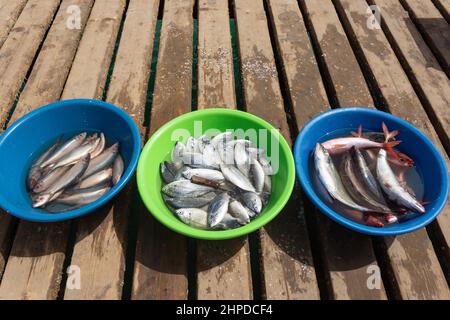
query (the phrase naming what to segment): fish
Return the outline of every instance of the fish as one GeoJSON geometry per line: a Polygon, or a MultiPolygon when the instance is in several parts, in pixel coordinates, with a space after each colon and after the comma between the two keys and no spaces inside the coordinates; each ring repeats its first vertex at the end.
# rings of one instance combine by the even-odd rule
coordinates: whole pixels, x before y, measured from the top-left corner
{"type": "Polygon", "coordinates": [[[215,189],[210,187],[192,183],[191,181],[187,180],[178,180],[180,181],[175,181],[166,185],[162,188],[162,192],[171,197],[196,197],[201,196],[209,192],[215,191],[215,189]]]}
{"type": "Polygon", "coordinates": [[[189,137],[186,142],[186,152],[194,153],[198,153],[199,151],[199,149],[197,145],[197,140],[192,137],[189,137]]]}
{"type": "Polygon", "coordinates": [[[218,195],[211,201],[211,202],[208,207],[208,226],[212,228],[219,224],[223,219],[225,215],[228,211],[228,208],[230,200],[230,196],[226,193],[222,193],[218,195]]]}
{"type": "Polygon", "coordinates": [[[76,188],[81,189],[93,187],[104,183],[107,182],[111,181],[111,180],[113,176],[113,169],[111,168],[107,168],[92,175],[80,181],[76,186],[76,188]]]}
{"type": "Polygon", "coordinates": [[[243,190],[252,192],[256,192],[255,188],[253,186],[250,181],[240,170],[235,167],[231,165],[224,164],[220,164],[220,168],[223,174],[226,179],[227,180],[243,190]]]}
{"type": "Polygon", "coordinates": [[[346,190],[339,174],[327,149],[317,142],[314,152],[314,165],[320,181],[323,185],[327,191],[330,196],[337,201],[351,208],[364,212],[368,212],[373,211],[368,208],[362,206],[354,201],[353,199],[346,190]]]}
{"type": "Polygon", "coordinates": [[[264,192],[270,195],[272,191],[272,186],[271,177],[269,175],[265,175],[264,179],[264,183],[263,192],[264,192]]]}
{"type": "Polygon", "coordinates": [[[51,156],[42,163],[41,163],[40,167],[43,168],[53,165],[67,154],[79,147],[83,143],[86,138],[87,134],[86,131],[75,136],[63,144],[56,150],[53,152],[51,156]]]}
{"type": "Polygon", "coordinates": [[[169,163],[170,162],[165,161],[160,164],[160,170],[161,176],[164,182],[167,183],[167,184],[172,182],[175,181],[175,176],[177,172],[178,171],[172,171],[170,166],[169,163]]]}
{"type": "Polygon", "coordinates": [[[49,158],[54,152],[56,150],[59,148],[62,142],[62,137],[59,137],[45,152],[34,161],[29,171],[27,179],[27,185],[29,189],[30,190],[34,190],[33,189],[41,176],[42,176],[41,164],[49,158]]]}
{"type": "Polygon", "coordinates": [[[174,208],[200,208],[207,205],[216,197],[216,193],[212,192],[209,192],[201,196],[195,197],[182,197],[174,198],[163,195],[165,202],[174,208]]]}
{"type": "Polygon", "coordinates": [[[234,229],[240,227],[241,225],[238,219],[235,218],[228,213],[225,213],[224,217],[223,218],[213,229],[216,230],[225,230],[234,229]]]}
{"type": "Polygon", "coordinates": [[[407,208],[415,212],[422,213],[422,215],[426,211],[423,205],[401,185],[391,168],[387,160],[387,154],[386,150],[382,150],[378,153],[377,166],[377,178],[380,185],[384,192],[390,200],[399,205],[407,208]]]}
{"type": "Polygon", "coordinates": [[[209,167],[215,168],[219,168],[221,161],[220,157],[217,151],[213,145],[209,144],[204,147],[203,152],[203,160],[205,164],[209,167]]]}
{"type": "Polygon", "coordinates": [[[233,136],[233,133],[228,131],[227,132],[221,133],[217,135],[212,139],[211,138],[210,144],[215,148],[217,148],[217,144],[220,143],[225,143],[232,140],[233,136]]]}
{"type": "Polygon", "coordinates": [[[120,154],[118,154],[114,160],[112,170],[113,168],[112,175],[112,181],[113,185],[116,185],[120,180],[123,174],[124,170],[124,163],[122,158],[120,154]]]}
{"type": "Polygon", "coordinates": [[[367,225],[370,226],[378,228],[383,228],[385,225],[378,217],[376,214],[372,213],[368,213],[364,215],[364,220],[367,225]]]}
{"type": "Polygon", "coordinates": [[[64,189],[72,184],[80,178],[84,173],[88,167],[90,160],[90,154],[88,154],[74,165],[66,172],[49,188],[45,192],[40,194],[34,199],[32,204],[33,208],[40,207],[48,203],[51,198],[59,191],[64,189]]]}
{"type": "Polygon", "coordinates": [[[51,171],[45,176],[39,180],[33,189],[33,192],[37,194],[40,193],[44,192],[46,190],[53,184],[65,173],[70,169],[70,165],[65,167],[60,167],[55,169],[51,171]]]}
{"type": "Polygon", "coordinates": [[[242,199],[246,206],[251,210],[257,214],[259,214],[262,210],[262,200],[256,193],[252,192],[247,192],[242,195],[242,199]]]}
{"type": "Polygon", "coordinates": [[[243,225],[249,223],[251,217],[255,216],[255,213],[243,205],[243,204],[236,200],[232,199],[229,204],[228,213],[229,211],[230,215],[237,219],[239,223],[243,225]]]}
{"type": "Polygon", "coordinates": [[[181,221],[185,223],[186,224],[199,229],[207,229],[208,227],[208,213],[204,210],[196,208],[183,208],[175,211],[175,213],[181,221]]]}
{"type": "Polygon", "coordinates": [[[364,178],[360,169],[354,159],[350,153],[346,153],[341,164],[340,176],[345,189],[356,203],[357,198],[359,204],[364,204],[364,206],[370,209],[374,212],[392,213],[392,210],[387,207],[385,203],[380,202],[375,199],[370,191],[365,179],[364,178]]]}
{"type": "Polygon", "coordinates": [[[100,133],[100,137],[98,139],[98,143],[96,148],[91,151],[91,159],[94,159],[104,151],[106,145],[106,141],[105,137],[103,133],[100,133]]]}
{"type": "Polygon", "coordinates": [[[352,147],[350,150],[351,158],[357,165],[357,167],[365,184],[373,195],[375,195],[376,199],[383,199],[383,195],[379,185],[377,181],[369,167],[364,157],[359,149],[352,147]]]}
{"type": "Polygon", "coordinates": [[[209,164],[205,159],[204,155],[200,154],[202,153],[198,153],[184,152],[182,156],[182,160],[185,165],[195,168],[204,168],[217,169],[217,166],[209,164]]]}
{"type": "Polygon", "coordinates": [[[188,168],[181,174],[186,178],[191,180],[192,176],[197,176],[208,180],[217,181],[221,181],[225,180],[225,178],[221,172],[217,170],[207,169],[192,168],[188,168]]]}
{"type": "Polygon", "coordinates": [[[234,165],[234,146],[224,142],[218,142],[216,146],[217,153],[218,153],[222,163],[228,164],[230,165],[234,165]]]}
{"type": "Polygon", "coordinates": [[[97,146],[99,142],[99,140],[95,139],[97,140],[92,140],[76,148],[69,153],[64,156],[55,163],[55,164],[51,167],[56,169],[57,168],[73,164],[88,154],[90,154],[97,146]]]}
{"type": "Polygon", "coordinates": [[[177,141],[174,148],[172,149],[171,156],[172,162],[177,169],[181,169],[181,168],[183,165],[182,155],[186,152],[186,147],[182,142],[178,141],[177,141]]]}
{"type": "Polygon", "coordinates": [[[82,180],[89,176],[98,172],[110,166],[114,161],[119,151],[119,143],[116,143],[111,146],[103,151],[100,155],[90,161],[88,168],[86,170],[80,180],[82,180]]]}
{"type": "Polygon", "coordinates": [[[340,154],[351,149],[353,147],[360,149],[369,149],[378,148],[387,149],[391,149],[395,146],[399,145],[402,141],[389,141],[398,134],[398,131],[392,131],[389,139],[382,143],[373,141],[366,138],[362,137],[362,126],[359,130],[358,136],[354,137],[335,138],[321,143],[322,146],[332,155],[340,154]]]}
{"type": "Polygon", "coordinates": [[[253,179],[253,184],[255,187],[256,192],[258,193],[262,192],[264,187],[265,181],[265,177],[266,175],[264,170],[259,161],[255,160],[252,164],[251,166],[251,170],[253,179]]]}
{"type": "Polygon", "coordinates": [[[258,160],[263,169],[265,174],[270,176],[275,174],[275,173],[272,166],[271,165],[269,160],[265,154],[265,151],[262,149],[253,148],[249,148],[249,152],[251,160],[251,164],[252,163],[258,160]]]}
{"type": "Polygon", "coordinates": [[[86,205],[95,201],[99,199],[109,191],[111,187],[103,187],[105,188],[88,190],[84,189],[77,192],[65,192],[54,201],[57,203],[68,205],[86,205]]]}
{"type": "Polygon", "coordinates": [[[244,175],[248,177],[249,176],[250,168],[250,156],[247,150],[246,144],[244,143],[236,143],[234,149],[234,161],[236,165],[236,166],[244,175]]]}
{"type": "Polygon", "coordinates": [[[202,153],[203,153],[205,146],[209,144],[210,142],[210,137],[209,139],[208,135],[203,135],[198,138],[197,139],[197,147],[199,152],[202,153]]]}

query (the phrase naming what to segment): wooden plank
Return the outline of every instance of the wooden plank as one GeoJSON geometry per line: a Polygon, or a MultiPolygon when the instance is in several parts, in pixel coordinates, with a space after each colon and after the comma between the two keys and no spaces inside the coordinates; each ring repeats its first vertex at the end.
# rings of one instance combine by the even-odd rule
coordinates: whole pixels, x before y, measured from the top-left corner
{"type": "Polygon", "coordinates": [[[0,209],[0,281],[1,281],[6,264],[10,251],[12,243],[13,231],[14,227],[18,221],[10,215],[5,212],[4,210],[0,209]]]}
{"type": "MultiPolygon", "coordinates": [[[[337,98],[340,107],[351,106],[364,106],[373,107],[373,102],[363,75],[337,15],[331,2],[327,0],[313,1],[300,1],[312,24],[314,40],[321,50],[323,62],[326,66],[330,80],[337,98]]],[[[320,236],[323,240],[324,256],[330,276],[332,291],[332,297],[336,299],[386,299],[386,294],[382,285],[379,289],[369,289],[367,283],[369,266],[378,266],[370,237],[352,232],[338,225],[321,215],[319,221],[319,228],[320,236]]]]}
{"type": "Polygon", "coordinates": [[[0,101],[0,125],[3,126],[9,111],[32,62],[38,48],[43,39],[48,28],[58,7],[60,0],[50,0],[43,3],[38,0],[30,0],[25,7],[0,50],[0,95],[2,98],[0,101]]]}
{"type": "MultiPolygon", "coordinates": [[[[367,16],[363,10],[368,5],[362,0],[342,0],[336,6],[343,18],[344,24],[351,32],[351,38],[354,43],[358,43],[359,50],[364,58],[366,67],[373,74],[373,78],[381,93],[387,107],[390,112],[412,123],[421,130],[445,153],[437,135],[396,56],[389,44],[382,30],[368,30],[366,26],[367,16]]],[[[388,249],[392,269],[397,280],[400,293],[403,298],[421,299],[442,298],[448,297],[448,288],[437,258],[424,228],[411,235],[406,235],[386,240],[386,245],[393,243],[388,249]],[[415,261],[427,261],[427,271],[417,270],[415,261]],[[411,259],[407,260],[408,255],[411,259]]],[[[446,205],[442,213],[440,222],[448,228],[450,205],[446,205]]]]}
{"type": "Polygon", "coordinates": [[[9,33],[26,4],[27,0],[1,0],[0,3],[0,48],[1,48],[9,33]]]}
{"type": "MultiPolygon", "coordinates": [[[[19,225],[11,253],[0,288],[0,297],[6,299],[56,299],[60,286],[61,276],[70,228],[70,222],[47,224],[32,223],[23,221],[19,225]]],[[[95,36],[99,48],[105,48],[104,42],[111,42],[110,47],[114,46],[115,38],[108,34],[119,28],[109,28],[103,24],[104,32],[99,32],[98,20],[108,24],[114,23],[119,24],[120,20],[116,11],[120,9],[110,1],[96,1],[89,18],[77,55],[83,54],[83,39],[95,36]],[[89,28],[89,24],[96,24],[97,28],[89,28]]],[[[66,7],[61,7],[54,25],[66,24],[66,7]]],[[[104,55],[105,53],[98,50],[88,55],[89,59],[103,61],[96,55],[104,55]]],[[[104,69],[92,66],[91,72],[107,73],[109,65],[105,65],[104,69]]],[[[48,85],[63,86],[65,81],[55,82],[50,77],[48,85]]],[[[70,77],[77,65],[73,64],[70,77]]],[[[68,95],[63,95],[63,99],[72,98],[68,95]]],[[[47,52],[53,57],[53,53],[51,50],[47,52]]],[[[76,92],[75,88],[67,92],[76,92]]],[[[65,1],[66,6],[72,1],[65,1]]],[[[73,43],[73,47],[77,47],[77,43],[73,43]]],[[[101,87],[105,84],[95,84],[101,87]]],[[[64,27],[67,32],[72,31],[64,27]]],[[[98,92],[94,88],[91,92],[98,92]]],[[[92,84],[86,81],[86,85],[92,84]]],[[[55,30],[60,30],[58,26],[55,30]]],[[[75,58],[75,62],[80,59],[75,58]]],[[[90,4],[86,1],[85,5],[90,4]]],[[[84,89],[79,91],[88,91],[84,89]]]]}
{"type": "MultiPolygon", "coordinates": [[[[92,215],[80,220],[78,224],[76,240],[71,263],[79,266],[83,273],[83,281],[86,285],[79,290],[71,290],[66,287],[65,299],[121,299],[124,282],[125,259],[127,243],[128,222],[131,218],[131,210],[133,197],[135,190],[135,180],[133,179],[117,197],[113,200],[111,204],[97,214],[92,215]],[[102,250],[93,250],[94,246],[102,250]]],[[[128,112],[140,129],[141,137],[145,136],[144,119],[147,86],[149,77],[154,35],[158,10],[159,0],[131,0],[128,7],[112,77],[107,95],[107,100],[128,112]]]]}
{"type": "Polygon", "coordinates": [[[59,99],[71,67],[87,20],[94,2],[94,0],[64,0],[54,22],[43,45],[40,53],[33,67],[32,71],[9,122],[11,124],[16,120],[33,110],[48,103],[59,99]],[[67,18],[67,8],[72,5],[77,5],[80,9],[80,29],[68,29],[66,24],[67,18]]]}
{"type": "Polygon", "coordinates": [[[449,24],[450,22],[450,0],[432,0],[432,1],[434,4],[440,11],[447,21],[449,24]]]}
{"type": "Polygon", "coordinates": [[[446,149],[450,151],[450,114],[447,109],[450,104],[450,81],[442,70],[433,54],[424,41],[411,20],[407,17],[400,19],[398,18],[405,15],[405,11],[398,1],[391,0],[369,0],[370,3],[378,5],[381,11],[384,23],[384,28],[392,45],[393,45],[417,91],[422,100],[425,101],[424,105],[446,149]]]}
{"type": "MultiPolygon", "coordinates": [[[[198,109],[218,107],[236,108],[236,102],[234,86],[233,65],[233,57],[229,19],[228,0],[200,0],[198,4],[198,18],[199,22],[198,45],[198,109]]],[[[197,299],[217,299],[221,300],[234,299],[251,299],[253,295],[250,262],[250,253],[248,237],[223,241],[197,241],[197,299]]]]}
{"type": "MultiPolygon", "coordinates": [[[[318,299],[319,295],[317,282],[302,208],[294,196],[287,206],[274,221],[260,230],[261,260],[263,272],[263,293],[267,299],[318,299]]],[[[268,121],[283,134],[287,141],[291,143],[290,135],[283,104],[274,57],[271,44],[267,21],[262,1],[255,1],[235,0],[235,14],[237,22],[238,38],[243,83],[246,106],[246,110],[268,121]]]]}
{"type": "MultiPolygon", "coordinates": [[[[191,110],[193,41],[193,0],[166,0],[164,6],[163,20],[158,57],[155,86],[150,125],[150,134],[152,134],[166,122],[178,116],[191,110]]],[[[131,299],[187,299],[187,239],[169,230],[154,219],[147,210],[142,210],[140,216],[131,299]]]]}
{"type": "Polygon", "coordinates": [[[401,2],[408,11],[412,19],[421,32],[431,49],[435,55],[444,71],[450,76],[450,25],[444,18],[439,11],[430,0],[402,0],[401,2]]]}

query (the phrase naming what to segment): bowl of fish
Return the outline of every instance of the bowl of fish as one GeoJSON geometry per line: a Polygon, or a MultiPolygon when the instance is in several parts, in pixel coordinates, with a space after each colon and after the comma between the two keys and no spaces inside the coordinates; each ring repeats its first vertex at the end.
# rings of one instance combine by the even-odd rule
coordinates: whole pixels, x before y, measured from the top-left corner
{"type": "Polygon", "coordinates": [[[448,173],[444,160],[432,142],[419,130],[408,122],[384,112],[362,108],[342,108],[323,113],[306,124],[296,140],[294,151],[297,173],[303,189],[316,206],[331,219],[350,229],[370,235],[391,236],[408,233],[423,227],[435,219],[446,204],[449,190],[448,173]]]}
{"type": "Polygon", "coordinates": [[[251,114],[237,110],[221,109],[206,109],[192,112],[181,116],[162,126],[151,138],[142,151],[137,170],[137,181],[140,194],[148,210],[163,224],[172,230],[187,236],[209,240],[227,239],[241,236],[257,230],[273,219],[282,209],[291,195],[295,180],[295,168],[292,154],[288,144],[279,132],[267,122],[251,114]]]}
{"type": "Polygon", "coordinates": [[[141,146],[140,136],[136,125],[128,114],[116,106],[100,101],[84,99],[77,99],[52,103],[31,112],[15,122],[0,136],[0,178],[2,182],[0,189],[0,206],[10,214],[26,220],[41,222],[61,221],[85,215],[104,204],[118,193],[132,177],[137,165],[141,146]]]}

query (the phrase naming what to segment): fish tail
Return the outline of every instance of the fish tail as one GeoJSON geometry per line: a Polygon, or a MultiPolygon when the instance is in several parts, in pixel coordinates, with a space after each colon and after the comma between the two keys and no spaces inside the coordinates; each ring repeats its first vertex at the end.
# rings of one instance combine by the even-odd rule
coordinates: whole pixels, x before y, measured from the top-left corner
{"type": "Polygon", "coordinates": [[[354,138],[355,137],[361,138],[362,136],[362,125],[359,125],[358,130],[358,132],[351,132],[351,134],[354,138]]]}
{"type": "Polygon", "coordinates": [[[388,129],[387,125],[383,122],[382,125],[383,132],[386,140],[385,141],[387,142],[391,140],[396,136],[400,133],[399,132],[398,130],[395,130],[391,132],[388,129]]]}
{"type": "MultiPolygon", "coordinates": [[[[399,140],[395,141],[391,141],[383,143],[383,148],[387,150],[391,150],[394,147],[402,143],[402,141],[398,141],[399,140]]],[[[394,151],[393,154],[394,154],[396,158],[397,156],[394,151]]]]}

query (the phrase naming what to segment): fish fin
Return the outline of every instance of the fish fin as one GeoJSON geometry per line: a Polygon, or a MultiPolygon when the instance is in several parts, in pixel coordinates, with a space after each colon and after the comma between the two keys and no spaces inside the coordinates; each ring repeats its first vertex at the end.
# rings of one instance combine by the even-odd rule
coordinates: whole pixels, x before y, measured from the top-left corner
{"type": "Polygon", "coordinates": [[[375,214],[369,213],[365,215],[365,221],[368,226],[370,226],[378,228],[383,228],[385,225],[375,214]]]}
{"type": "Polygon", "coordinates": [[[399,131],[397,130],[395,130],[391,132],[390,133],[387,126],[383,121],[382,126],[383,132],[386,140],[384,141],[388,142],[389,141],[399,134],[399,131]]]}
{"type": "Polygon", "coordinates": [[[359,137],[357,132],[351,132],[351,135],[354,137],[359,137]]]}
{"type": "Polygon", "coordinates": [[[383,144],[383,148],[387,150],[389,150],[398,145],[402,143],[403,142],[398,140],[396,141],[392,141],[386,142],[383,144]]]}
{"type": "Polygon", "coordinates": [[[344,148],[348,145],[344,144],[337,144],[333,146],[338,149],[340,148],[344,148]]]}

